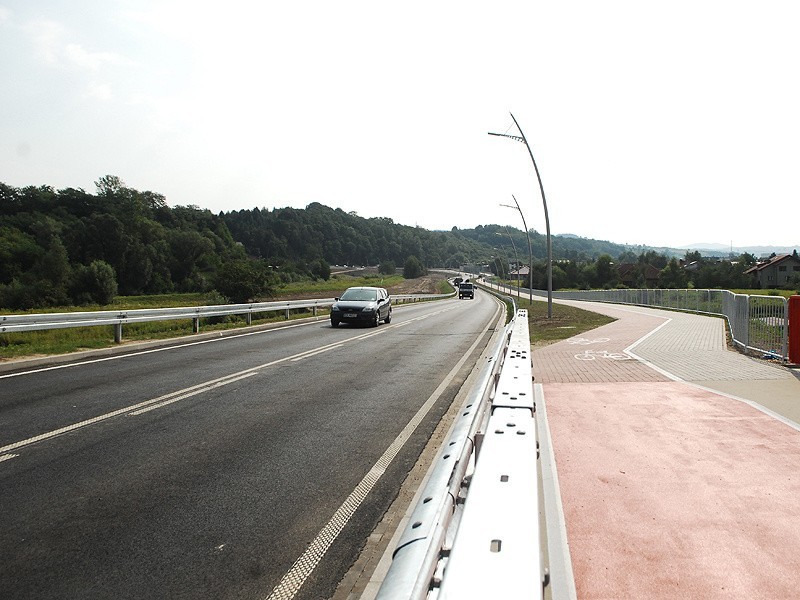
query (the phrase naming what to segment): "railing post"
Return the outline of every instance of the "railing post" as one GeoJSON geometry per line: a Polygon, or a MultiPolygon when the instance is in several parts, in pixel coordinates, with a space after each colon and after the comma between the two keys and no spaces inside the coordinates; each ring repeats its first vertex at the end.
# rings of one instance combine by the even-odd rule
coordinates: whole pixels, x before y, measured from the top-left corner
{"type": "Polygon", "coordinates": [[[199,333],[200,329],[200,318],[195,316],[192,320],[192,330],[195,334],[199,333]]]}
{"type": "Polygon", "coordinates": [[[114,339],[115,343],[121,343],[122,339],[122,323],[118,323],[114,325],[114,339]]]}
{"type": "Polygon", "coordinates": [[[792,295],[788,301],[788,351],[789,361],[794,364],[800,364],[800,295],[792,295]]]}
{"type": "Polygon", "coordinates": [[[246,315],[246,323],[248,326],[252,325],[252,312],[248,312],[246,315]]]}
{"type": "Polygon", "coordinates": [[[290,309],[287,307],[285,310],[285,319],[288,320],[289,320],[290,316],[290,309]]]}

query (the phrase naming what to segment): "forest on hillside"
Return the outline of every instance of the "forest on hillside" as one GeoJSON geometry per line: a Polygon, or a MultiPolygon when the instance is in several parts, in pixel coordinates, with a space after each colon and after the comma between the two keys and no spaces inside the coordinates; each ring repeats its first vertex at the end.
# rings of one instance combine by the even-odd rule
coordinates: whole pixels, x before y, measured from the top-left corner
{"type": "MultiPolygon", "coordinates": [[[[281,284],[304,278],[330,278],[330,265],[399,267],[410,262],[423,268],[457,268],[467,264],[486,265],[506,279],[517,263],[528,264],[528,240],[523,230],[497,225],[480,225],[472,229],[434,231],[398,224],[387,218],[366,218],[314,202],[303,209],[288,208],[237,210],[216,214],[196,206],[169,206],[163,194],[129,188],[119,177],[107,175],[95,182],[96,193],[74,188],[56,190],[49,186],[13,187],[0,182],[0,308],[23,309],[63,305],[106,304],[118,294],[131,295],[205,291],[214,302],[241,302],[270,296],[281,284]]],[[[637,253],[623,245],[571,236],[553,236],[554,284],[556,288],[627,286],[646,283],[654,270],[664,274],[661,284],[699,285],[713,283],[718,286],[743,287],[752,280],[742,273],[751,256],[735,262],[710,262],[691,277],[665,255],[650,250],[637,253]],[[631,279],[629,268],[622,277],[618,267],[626,263],[638,264],[631,279]]],[[[545,288],[546,239],[540,232],[530,231],[533,287],[545,288]]]]}

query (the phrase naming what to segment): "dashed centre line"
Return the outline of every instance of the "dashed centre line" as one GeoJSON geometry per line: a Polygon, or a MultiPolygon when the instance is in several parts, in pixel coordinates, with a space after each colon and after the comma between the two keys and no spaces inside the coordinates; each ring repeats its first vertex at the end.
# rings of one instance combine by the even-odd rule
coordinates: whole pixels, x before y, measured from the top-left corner
{"type": "Polygon", "coordinates": [[[400,323],[388,325],[380,330],[363,334],[278,359],[228,375],[147,400],[88,419],[0,447],[0,462],[19,456],[10,452],[79,429],[100,423],[121,415],[138,416],[145,413],[229,384],[256,375],[265,368],[288,362],[296,362],[340,347],[347,343],[366,339],[401,327],[415,321],[420,321],[453,308],[447,308],[416,317],[400,323]]]}

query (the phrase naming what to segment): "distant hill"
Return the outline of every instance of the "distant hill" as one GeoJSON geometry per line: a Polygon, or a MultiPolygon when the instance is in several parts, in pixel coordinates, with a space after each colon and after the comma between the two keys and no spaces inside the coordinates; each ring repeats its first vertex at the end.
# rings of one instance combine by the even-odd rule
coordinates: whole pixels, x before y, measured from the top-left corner
{"type": "Polygon", "coordinates": [[[705,256],[727,256],[731,253],[738,255],[745,253],[751,254],[757,257],[768,256],[774,253],[778,255],[783,254],[790,254],[796,249],[800,250],[800,244],[793,246],[734,246],[716,243],[696,243],[687,246],[686,250],[696,250],[705,256]]]}
{"type": "MultiPolygon", "coordinates": [[[[554,259],[579,261],[594,260],[602,254],[608,254],[615,258],[632,247],[607,241],[585,238],[570,234],[552,235],[552,251],[554,259]]],[[[513,250],[514,245],[521,261],[527,262],[528,248],[525,232],[514,228],[491,224],[489,225],[480,225],[472,229],[454,229],[459,235],[481,243],[492,248],[502,248],[508,257],[514,257],[513,250]],[[513,246],[510,240],[509,233],[513,241],[513,246]]],[[[530,233],[532,254],[535,260],[545,260],[547,255],[546,244],[546,236],[532,229],[530,233]]]]}

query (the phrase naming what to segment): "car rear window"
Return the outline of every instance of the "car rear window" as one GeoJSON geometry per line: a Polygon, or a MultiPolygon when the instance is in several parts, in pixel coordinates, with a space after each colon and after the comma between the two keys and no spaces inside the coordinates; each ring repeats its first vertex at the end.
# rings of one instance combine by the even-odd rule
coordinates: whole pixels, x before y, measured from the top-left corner
{"type": "Polygon", "coordinates": [[[361,301],[376,301],[376,290],[347,289],[341,296],[340,300],[361,301]]]}

